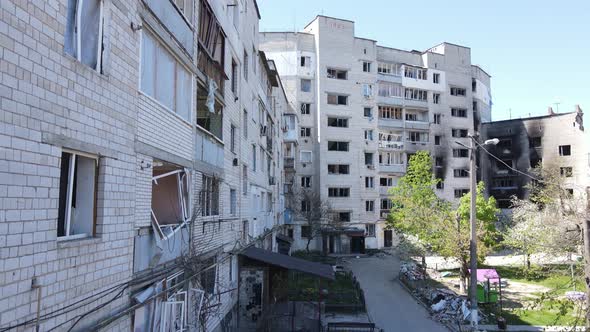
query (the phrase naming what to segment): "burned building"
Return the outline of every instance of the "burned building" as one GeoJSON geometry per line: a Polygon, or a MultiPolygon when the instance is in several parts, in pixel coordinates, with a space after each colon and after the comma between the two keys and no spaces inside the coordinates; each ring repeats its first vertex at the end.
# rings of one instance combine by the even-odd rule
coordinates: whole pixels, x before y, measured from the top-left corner
{"type": "Polygon", "coordinates": [[[486,185],[488,194],[495,197],[500,209],[509,209],[512,197],[527,198],[528,193],[527,185],[532,179],[524,174],[529,174],[531,169],[538,165],[554,165],[560,167],[565,178],[565,185],[576,195],[583,195],[584,189],[588,184],[589,156],[587,135],[584,130],[583,113],[580,107],[576,106],[575,112],[565,113],[555,113],[550,107],[547,115],[491,122],[482,124],[481,141],[494,138],[499,139],[498,145],[485,147],[493,156],[489,155],[482,151],[480,157],[481,176],[486,185]]]}

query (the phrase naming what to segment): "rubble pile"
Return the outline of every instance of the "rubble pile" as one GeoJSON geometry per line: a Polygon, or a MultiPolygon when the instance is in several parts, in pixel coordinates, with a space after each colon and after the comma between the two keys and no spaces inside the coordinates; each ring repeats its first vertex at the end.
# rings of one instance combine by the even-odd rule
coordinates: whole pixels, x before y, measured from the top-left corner
{"type": "Polygon", "coordinates": [[[426,274],[425,274],[423,269],[415,263],[411,261],[405,261],[400,263],[400,275],[404,277],[408,280],[422,280],[426,279],[426,274]]]}
{"type": "MultiPolygon", "coordinates": [[[[451,290],[443,288],[422,287],[414,290],[415,295],[422,299],[429,306],[432,313],[432,317],[436,320],[444,324],[455,325],[458,320],[467,320],[470,314],[469,307],[469,302],[465,296],[460,296],[451,290]]],[[[479,316],[480,321],[484,317],[484,313],[480,311],[479,316]]]]}

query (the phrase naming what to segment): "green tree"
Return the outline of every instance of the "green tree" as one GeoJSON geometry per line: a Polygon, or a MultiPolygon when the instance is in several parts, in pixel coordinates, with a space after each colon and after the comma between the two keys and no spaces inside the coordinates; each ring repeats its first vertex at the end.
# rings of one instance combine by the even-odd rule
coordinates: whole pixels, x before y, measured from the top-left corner
{"type": "MultiPolygon", "coordinates": [[[[469,256],[470,223],[469,219],[470,193],[464,195],[455,211],[452,205],[437,196],[434,190],[435,186],[439,180],[435,178],[432,172],[432,161],[428,152],[420,151],[410,158],[407,173],[400,179],[399,184],[390,191],[393,207],[387,221],[387,225],[395,230],[401,236],[411,236],[417,238],[419,242],[431,251],[444,257],[456,259],[460,263],[461,289],[465,290],[465,282],[468,274],[469,256]]],[[[499,211],[496,207],[496,200],[492,197],[488,198],[484,196],[484,183],[479,183],[477,187],[476,207],[477,211],[477,232],[479,244],[478,249],[479,258],[483,260],[489,249],[495,243],[496,235],[495,223],[497,219],[496,215],[499,211]]]]}

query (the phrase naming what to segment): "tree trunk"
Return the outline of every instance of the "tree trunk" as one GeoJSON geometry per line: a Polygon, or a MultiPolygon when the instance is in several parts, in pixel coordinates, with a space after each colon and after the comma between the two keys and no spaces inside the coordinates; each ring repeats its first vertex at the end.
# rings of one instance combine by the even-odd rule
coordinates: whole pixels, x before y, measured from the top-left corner
{"type": "Polygon", "coordinates": [[[527,270],[530,270],[531,264],[530,257],[531,255],[527,253],[526,255],[525,253],[526,265],[527,270]]]}
{"type": "Polygon", "coordinates": [[[310,243],[312,239],[311,237],[309,238],[308,238],[306,246],[306,252],[309,253],[310,251],[309,249],[310,243]]]}
{"type": "Polygon", "coordinates": [[[466,284],[467,276],[467,269],[465,264],[463,263],[461,263],[460,270],[460,292],[464,294],[467,294],[467,282],[466,284]]]}

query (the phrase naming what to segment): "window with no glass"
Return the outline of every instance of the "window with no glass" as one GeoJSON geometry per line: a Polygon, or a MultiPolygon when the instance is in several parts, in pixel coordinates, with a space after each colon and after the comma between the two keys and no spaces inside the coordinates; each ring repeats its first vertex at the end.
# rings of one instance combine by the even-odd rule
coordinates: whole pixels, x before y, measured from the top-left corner
{"type": "Polygon", "coordinates": [[[348,188],[328,188],[328,196],[331,197],[349,197],[350,195],[350,189],[348,188]]]}
{"type": "Polygon", "coordinates": [[[453,157],[458,158],[467,158],[468,156],[468,150],[466,149],[453,149],[453,157]]]}
{"type": "Polygon", "coordinates": [[[302,176],[301,179],[301,187],[306,188],[310,188],[311,186],[311,176],[302,176]]]}
{"type": "Polygon", "coordinates": [[[303,137],[310,137],[311,135],[311,128],[309,127],[301,127],[300,130],[300,136],[303,137]]]}
{"type": "Polygon", "coordinates": [[[64,151],[61,155],[58,221],[57,237],[88,237],[94,235],[96,200],[96,187],[98,172],[98,157],[74,152],[68,152],[64,151]]]}
{"type": "Polygon", "coordinates": [[[331,127],[344,127],[342,128],[348,127],[348,118],[344,118],[328,117],[328,126],[331,127]]]}
{"type": "Polygon", "coordinates": [[[567,156],[571,155],[571,145],[560,145],[559,148],[559,155],[562,156],[567,156]]]}
{"type": "Polygon", "coordinates": [[[374,212],[374,203],[376,203],[372,200],[368,200],[370,201],[365,201],[366,208],[366,212],[374,212]]]}
{"type": "Polygon", "coordinates": [[[365,61],[363,61],[363,72],[371,72],[371,62],[365,61]]]}
{"type": "Polygon", "coordinates": [[[376,235],[375,228],[375,224],[366,224],[366,236],[369,237],[375,237],[376,235]]]}
{"type": "Polygon", "coordinates": [[[331,68],[327,68],[327,76],[328,78],[346,80],[347,78],[347,71],[345,70],[331,68]]]}
{"type": "Polygon", "coordinates": [[[347,105],[348,97],[349,96],[344,95],[340,95],[328,93],[327,96],[327,103],[331,105],[347,105]]]}
{"type": "Polygon", "coordinates": [[[454,177],[458,178],[462,178],[470,176],[469,175],[469,173],[467,169],[453,169],[454,177]]]}
{"type": "Polygon", "coordinates": [[[332,175],[343,174],[349,174],[349,165],[337,164],[329,164],[328,167],[328,174],[334,174],[332,175]]]}
{"type": "Polygon", "coordinates": [[[348,151],[349,149],[349,142],[333,141],[328,141],[328,151],[348,151]]]}
{"type": "Polygon", "coordinates": [[[311,104],[309,103],[301,103],[300,110],[301,108],[301,114],[304,115],[308,115],[310,114],[311,104]]]}
{"type": "Polygon", "coordinates": [[[454,192],[454,197],[456,198],[460,198],[464,196],[465,194],[469,193],[469,189],[455,189],[454,192]]]}
{"type": "Polygon", "coordinates": [[[301,56],[300,59],[300,66],[303,67],[310,67],[311,62],[311,58],[308,56],[301,56]]]}
{"type": "Polygon", "coordinates": [[[461,138],[467,137],[468,135],[468,130],[466,129],[452,129],[452,137],[461,138]]]}
{"type": "Polygon", "coordinates": [[[465,97],[466,95],[466,90],[465,88],[455,87],[451,87],[450,90],[450,94],[453,96],[460,96],[465,97]]]}
{"type": "Polygon", "coordinates": [[[452,108],[451,111],[451,115],[454,117],[467,117],[467,110],[465,109],[456,108],[452,108]]]}

